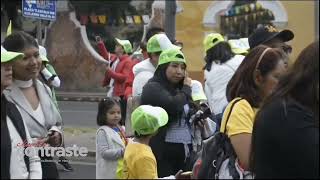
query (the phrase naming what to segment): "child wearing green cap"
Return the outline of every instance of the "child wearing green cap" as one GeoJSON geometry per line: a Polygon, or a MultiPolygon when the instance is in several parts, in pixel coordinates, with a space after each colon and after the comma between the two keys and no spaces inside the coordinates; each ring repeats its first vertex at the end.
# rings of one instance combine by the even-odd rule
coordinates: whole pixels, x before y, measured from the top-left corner
{"type": "MultiPolygon", "coordinates": [[[[125,179],[158,179],[157,166],[157,162],[155,157],[149,145],[151,139],[157,132],[159,128],[167,124],[168,120],[168,114],[163,108],[159,107],[155,107],[148,105],[141,105],[133,111],[131,116],[132,126],[135,136],[132,142],[130,142],[126,148],[124,156],[123,177],[125,179]]],[[[182,177],[182,171],[180,170],[175,176],[171,175],[172,176],[165,177],[165,179],[174,179],[182,177]]]]}

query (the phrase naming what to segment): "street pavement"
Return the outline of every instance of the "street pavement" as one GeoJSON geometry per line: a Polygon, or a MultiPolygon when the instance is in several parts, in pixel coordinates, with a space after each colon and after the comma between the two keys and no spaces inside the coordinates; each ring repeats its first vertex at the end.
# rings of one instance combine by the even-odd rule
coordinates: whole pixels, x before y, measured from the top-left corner
{"type": "Polygon", "coordinates": [[[60,175],[60,179],[96,179],[96,168],[95,163],[81,162],[72,162],[70,163],[74,170],[75,171],[69,172],[64,171],[62,166],[60,165],[58,165],[59,175],[60,175]]]}
{"type": "Polygon", "coordinates": [[[97,128],[96,119],[98,108],[98,102],[94,102],[76,101],[58,101],[58,103],[61,115],[63,120],[64,126],[65,127],[76,127],[97,128]]]}
{"type": "MultiPolygon", "coordinates": [[[[82,147],[86,147],[88,150],[88,156],[95,157],[96,148],[95,145],[96,131],[98,127],[96,123],[97,110],[98,106],[98,102],[74,101],[58,101],[60,112],[63,120],[64,126],[64,137],[65,147],[71,147],[75,146],[82,147]]],[[[80,162],[87,162],[87,159],[81,159],[80,162]]],[[[78,160],[80,159],[75,159],[78,160]]]]}

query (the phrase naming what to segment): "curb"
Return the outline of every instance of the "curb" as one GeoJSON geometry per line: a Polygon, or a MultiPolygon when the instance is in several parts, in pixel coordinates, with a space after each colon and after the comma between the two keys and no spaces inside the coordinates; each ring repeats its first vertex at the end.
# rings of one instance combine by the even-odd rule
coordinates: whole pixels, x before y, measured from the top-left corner
{"type": "Polygon", "coordinates": [[[77,91],[71,92],[61,91],[57,91],[56,94],[56,99],[59,101],[83,101],[94,102],[98,102],[102,99],[106,97],[106,93],[100,92],[75,92],[77,91]]]}
{"type": "Polygon", "coordinates": [[[56,97],[57,101],[82,101],[93,102],[97,102],[101,101],[101,99],[105,98],[103,97],[70,97],[58,96],[56,97]]]}

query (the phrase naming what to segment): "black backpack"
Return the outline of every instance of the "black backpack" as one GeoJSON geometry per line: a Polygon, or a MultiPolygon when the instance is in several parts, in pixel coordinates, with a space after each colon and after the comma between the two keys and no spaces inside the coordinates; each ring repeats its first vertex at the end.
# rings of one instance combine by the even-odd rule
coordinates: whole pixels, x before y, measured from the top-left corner
{"type": "Polygon", "coordinates": [[[226,131],[226,126],[233,108],[236,103],[243,99],[237,99],[232,105],[228,114],[226,122],[225,129],[223,133],[218,131],[213,135],[207,139],[203,141],[202,148],[203,149],[199,152],[199,156],[193,167],[193,178],[198,179],[218,179],[219,170],[223,162],[229,157],[229,162],[228,166],[229,166],[230,173],[234,179],[239,179],[240,177],[237,171],[235,166],[235,162],[237,157],[229,138],[225,133],[226,131]]]}

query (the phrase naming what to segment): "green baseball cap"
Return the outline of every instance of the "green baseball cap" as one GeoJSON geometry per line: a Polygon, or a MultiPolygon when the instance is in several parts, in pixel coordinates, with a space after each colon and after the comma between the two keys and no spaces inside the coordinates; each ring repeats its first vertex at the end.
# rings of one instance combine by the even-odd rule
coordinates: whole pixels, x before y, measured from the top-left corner
{"type": "Polygon", "coordinates": [[[127,54],[132,52],[132,46],[129,40],[121,40],[117,38],[115,38],[116,42],[122,46],[125,52],[126,54],[127,52],[127,54]]]}
{"type": "Polygon", "coordinates": [[[207,51],[211,48],[218,44],[219,42],[223,42],[224,40],[223,36],[221,34],[217,33],[211,33],[207,35],[204,40],[203,43],[205,51],[207,51]]]}
{"type": "Polygon", "coordinates": [[[186,64],[186,60],[182,52],[178,49],[170,49],[162,51],[161,55],[160,53],[158,64],[157,67],[159,67],[159,65],[160,65],[172,62],[182,62],[186,64]]]}
{"type": "Polygon", "coordinates": [[[171,42],[167,36],[165,34],[161,33],[160,34],[156,34],[154,35],[148,40],[147,45],[147,52],[149,53],[160,52],[169,49],[176,49],[180,50],[182,48],[180,47],[175,45],[171,43],[171,42]]]}
{"type": "Polygon", "coordinates": [[[1,45],[1,63],[5,63],[13,60],[20,59],[24,57],[24,54],[22,53],[13,52],[5,50],[1,45]]]}
{"type": "Polygon", "coordinates": [[[202,84],[198,81],[196,80],[192,80],[191,82],[191,86],[192,94],[191,92],[192,100],[194,101],[203,100],[207,100],[207,98],[204,92],[202,84]]]}
{"type": "Polygon", "coordinates": [[[150,135],[154,133],[161,127],[162,127],[167,124],[168,120],[168,115],[166,111],[162,108],[160,107],[156,107],[148,105],[141,105],[133,111],[131,117],[132,127],[135,132],[140,135],[150,135]]]}

